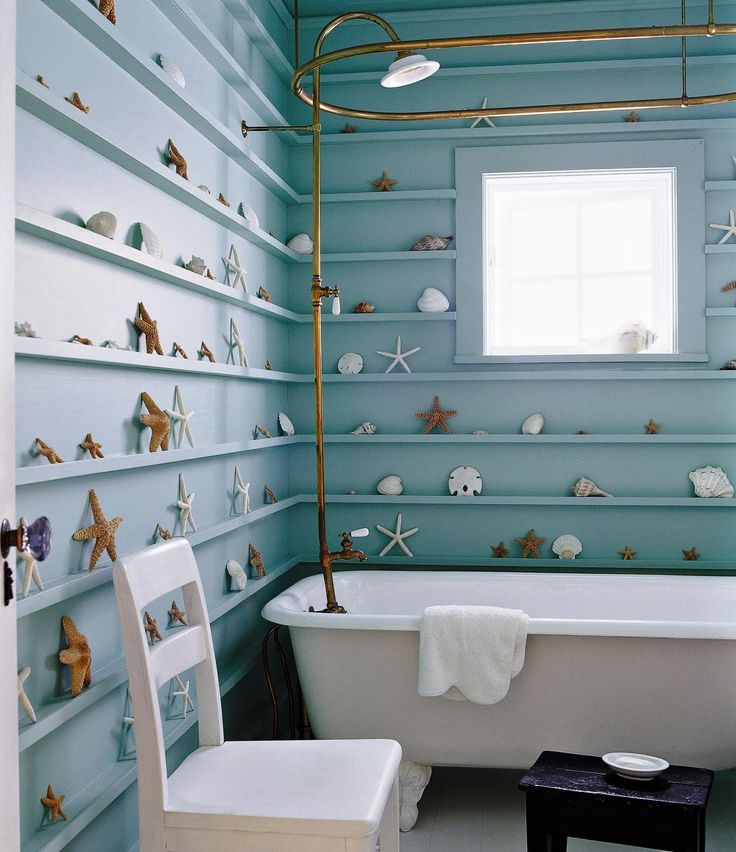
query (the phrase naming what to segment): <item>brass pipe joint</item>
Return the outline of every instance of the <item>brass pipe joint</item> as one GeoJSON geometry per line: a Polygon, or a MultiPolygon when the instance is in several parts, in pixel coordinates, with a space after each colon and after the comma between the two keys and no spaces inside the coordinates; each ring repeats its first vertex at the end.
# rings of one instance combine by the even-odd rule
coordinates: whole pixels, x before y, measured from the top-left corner
{"type": "Polygon", "coordinates": [[[322,280],[320,276],[315,275],[312,279],[311,292],[312,304],[314,307],[321,306],[322,298],[337,298],[340,294],[339,284],[333,288],[326,286],[322,286],[321,282],[322,280]]]}

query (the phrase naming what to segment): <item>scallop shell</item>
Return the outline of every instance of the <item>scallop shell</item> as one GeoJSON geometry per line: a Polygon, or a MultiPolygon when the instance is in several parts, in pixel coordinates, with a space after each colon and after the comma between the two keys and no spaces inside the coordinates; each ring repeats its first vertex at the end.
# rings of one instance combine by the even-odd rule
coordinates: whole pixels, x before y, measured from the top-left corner
{"type": "Polygon", "coordinates": [[[585,477],[581,477],[572,487],[573,494],[577,497],[612,497],[613,495],[600,489],[593,481],[585,477]]]}
{"type": "Polygon", "coordinates": [[[521,430],[523,434],[533,435],[537,435],[542,432],[545,422],[543,415],[540,413],[534,413],[527,417],[522,423],[521,430]]]}
{"type": "Polygon", "coordinates": [[[377,429],[375,425],[369,422],[364,422],[357,427],[349,434],[358,435],[371,435],[376,433],[377,429]]]}
{"type": "Polygon", "coordinates": [[[186,269],[196,274],[203,275],[205,274],[207,267],[203,259],[193,255],[190,261],[184,265],[186,269]]]}
{"type": "Polygon", "coordinates": [[[228,560],[226,566],[227,572],[230,577],[230,591],[242,591],[246,588],[247,577],[243,566],[234,560],[228,560]]]}
{"type": "Polygon", "coordinates": [[[417,306],[420,312],[446,312],[449,308],[449,301],[446,296],[442,292],[435,288],[430,287],[424,290],[418,301],[417,306]]]}
{"type": "Polygon", "coordinates": [[[388,496],[396,496],[403,493],[403,483],[401,479],[398,475],[388,475],[380,480],[376,487],[377,493],[388,496]]]}
{"type": "Polygon", "coordinates": [[[139,222],[142,238],[142,243],[141,250],[152,256],[159,258],[163,258],[163,248],[157,235],[146,223],[139,222]]]}
{"type": "Polygon", "coordinates": [[[694,470],[688,476],[694,486],[695,492],[695,496],[707,498],[713,497],[730,498],[734,496],[734,488],[724,471],[719,467],[706,466],[706,467],[694,470]]]}
{"type": "Polygon", "coordinates": [[[555,539],[552,545],[552,551],[561,559],[575,559],[582,551],[582,544],[578,538],[569,534],[564,534],[555,539]]]}
{"type": "Polygon", "coordinates": [[[452,471],[449,478],[448,483],[450,494],[454,496],[472,496],[479,495],[482,490],[482,480],[480,474],[475,468],[467,466],[461,466],[452,471]]]}
{"type": "Polygon", "coordinates": [[[287,247],[299,254],[311,254],[313,251],[313,242],[309,235],[305,233],[300,233],[290,239],[287,244],[287,247]]]}
{"type": "Polygon", "coordinates": [[[117,219],[115,215],[107,211],[101,211],[91,216],[88,220],[85,227],[89,230],[105,237],[112,239],[115,235],[117,227],[117,219]]]}
{"type": "Polygon", "coordinates": [[[253,209],[249,206],[243,202],[241,202],[239,207],[239,211],[242,216],[255,227],[259,229],[259,220],[257,215],[253,209]]]}
{"type": "Polygon", "coordinates": [[[170,58],[163,54],[159,54],[158,62],[162,69],[168,74],[169,74],[176,83],[183,88],[185,87],[186,81],[182,71],[170,58]]]}
{"type": "Polygon", "coordinates": [[[283,412],[279,412],[278,419],[279,427],[284,436],[293,436],[295,433],[295,428],[293,423],[287,415],[283,412]]]}
{"type": "Polygon", "coordinates": [[[411,247],[411,251],[437,251],[446,249],[454,238],[453,236],[441,237],[434,235],[425,235],[417,241],[411,247]]]}

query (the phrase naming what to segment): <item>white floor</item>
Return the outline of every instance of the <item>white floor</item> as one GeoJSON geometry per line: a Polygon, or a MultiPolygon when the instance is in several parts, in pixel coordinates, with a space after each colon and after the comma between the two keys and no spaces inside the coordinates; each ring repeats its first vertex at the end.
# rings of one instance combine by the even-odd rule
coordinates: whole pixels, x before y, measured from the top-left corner
{"type": "MultiPolygon", "coordinates": [[[[526,852],[524,794],[516,790],[521,771],[435,768],[431,782],[419,804],[419,819],[414,829],[401,837],[401,852],[526,852]]],[[[718,774],[708,807],[707,852],[736,852],[736,773],[718,774]]],[[[633,847],[569,839],[568,852],[637,852],[633,847]]]]}

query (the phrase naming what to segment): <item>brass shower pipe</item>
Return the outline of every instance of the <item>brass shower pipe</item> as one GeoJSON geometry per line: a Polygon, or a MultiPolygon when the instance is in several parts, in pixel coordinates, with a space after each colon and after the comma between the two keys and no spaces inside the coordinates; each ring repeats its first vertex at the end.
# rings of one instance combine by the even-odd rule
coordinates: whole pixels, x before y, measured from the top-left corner
{"type": "MultiPolygon", "coordinates": [[[[452,37],[445,38],[401,40],[392,26],[380,16],[366,12],[351,12],[336,17],[323,28],[316,41],[312,59],[297,67],[291,82],[291,90],[312,109],[311,125],[251,126],[242,121],[242,136],[258,131],[306,131],[312,134],[312,229],[313,247],[311,288],[315,398],[315,433],[317,488],[317,513],[320,560],[326,591],[326,612],[336,613],[345,612],[336,599],[331,563],[339,559],[366,558],[362,551],[353,551],[349,538],[344,533],[342,550],[330,553],[327,541],[326,524],[321,321],[322,299],[339,296],[339,289],[323,286],[321,267],[321,111],[352,118],[393,121],[420,121],[582,112],[629,110],[704,105],[736,101],[736,92],[709,95],[689,96],[687,92],[687,62],[686,41],[688,37],[712,37],[736,34],[736,24],[719,24],[714,21],[713,0],[709,0],[707,22],[703,24],[686,24],[686,0],[681,0],[681,21],[678,25],[452,37]],[[321,68],[344,59],[376,53],[396,53],[402,58],[414,52],[476,47],[610,41],[615,40],[644,40],[653,38],[680,38],[682,90],[678,97],[638,99],[559,104],[404,112],[388,112],[364,110],[329,103],[321,99],[321,68]],[[389,37],[390,41],[364,44],[323,53],[322,48],[326,37],[344,23],[355,20],[369,21],[381,27],[389,37]],[[312,76],[312,93],[305,91],[301,81],[308,75],[312,76]]],[[[298,63],[298,0],[295,0],[295,55],[298,63]]]]}

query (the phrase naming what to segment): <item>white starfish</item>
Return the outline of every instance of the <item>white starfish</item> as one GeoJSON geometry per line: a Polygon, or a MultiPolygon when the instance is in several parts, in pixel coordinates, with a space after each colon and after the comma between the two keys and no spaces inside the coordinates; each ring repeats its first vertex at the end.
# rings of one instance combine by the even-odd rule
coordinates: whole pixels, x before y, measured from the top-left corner
{"type": "MultiPolygon", "coordinates": [[[[482,122],[486,122],[490,127],[494,128],[496,126],[489,116],[478,116],[471,125],[471,129],[476,127],[482,122]]],[[[488,98],[484,97],[481,105],[481,109],[487,109],[488,105],[488,98]]]]}
{"type": "Polygon", "coordinates": [[[188,680],[184,683],[179,675],[175,675],[174,681],[175,679],[181,689],[172,692],[173,697],[181,697],[183,702],[183,718],[186,719],[188,708],[195,709],[191,698],[189,694],[190,684],[188,680]]]}
{"type": "Polygon", "coordinates": [[[421,347],[417,347],[405,352],[401,352],[401,337],[397,336],[396,352],[391,352],[377,351],[377,354],[392,359],[392,361],[385,371],[387,373],[391,372],[396,366],[401,365],[408,374],[412,371],[407,364],[405,359],[419,351],[421,347]]]}
{"type": "Polygon", "coordinates": [[[194,532],[198,530],[192,513],[192,509],[191,505],[195,497],[195,492],[187,493],[185,481],[183,475],[179,473],[179,498],[177,501],[177,505],[180,511],[179,520],[181,533],[185,535],[189,525],[194,532]]]}
{"type": "Polygon", "coordinates": [[[22,594],[23,598],[27,597],[30,591],[31,584],[33,581],[39,590],[43,590],[43,585],[38,568],[38,562],[29,551],[23,551],[18,554],[24,563],[24,571],[22,585],[22,594]]]}
{"type": "Polygon", "coordinates": [[[719,244],[723,244],[729,240],[731,236],[736,236],[736,220],[734,210],[730,208],[729,213],[729,225],[714,224],[710,224],[709,227],[720,230],[725,232],[721,239],[719,240],[719,244]]]}
{"type": "Polygon", "coordinates": [[[24,685],[31,673],[31,667],[25,667],[17,674],[17,693],[18,699],[26,714],[31,721],[35,723],[37,719],[35,711],[30,701],[25,692],[24,685]]]}
{"type": "Polygon", "coordinates": [[[236,492],[236,499],[238,495],[242,498],[242,514],[248,514],[251,510],[249,492],[251,482],[244,483],[238,467],[236,464],[234,478],[234,488],[236,492]]]}
{"type": "Polygon", "coordinates": [[[247,356],[243,340],[241,336],[238,328],[233,318],[230,319],[230,350],[232,354],[234,348],[237,348],[240,366],[248,366],[247,356]]]}
{"type": "Polygon", "coordinates": [[[226,272],[226,281],[228,285],[237,288],[239,283],[242,287],[244,292],[247,293],[247,287],[246,270],[241,264],[235,245],[231,244],[230,250],[227,258],[223,257],[222,260],[225,266],[226,272]],[[231,272],[235,275],[234,280],[231,282],[230,278],[231,272]]]}
{"type": "Polygon", "coordinates": [[[185,435],[191,447],[195,446],[189,423],[194,411],[186,412],[179,386],[175,386],[175,410],[169,409],[164,409],[171,420],[179,423],[179,430],[178,435],[177,448],[182,448],[185,435]]]}
{"type": "Polygon", "coordinates": [[[389,537],[390,540],[380,553],[379,556],[383,556],[392,550],[397,543],[407,556],[413,557],[413,553],[409,549],[403,540],[415,534],[419,531],[418,527],[402,532],[402,513],[397,514],[396,531],[391,531],[381,525],[377,525],[377,528],[380,532],[389,537]]]}

